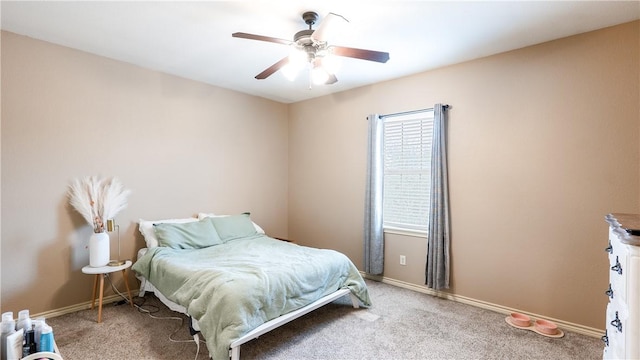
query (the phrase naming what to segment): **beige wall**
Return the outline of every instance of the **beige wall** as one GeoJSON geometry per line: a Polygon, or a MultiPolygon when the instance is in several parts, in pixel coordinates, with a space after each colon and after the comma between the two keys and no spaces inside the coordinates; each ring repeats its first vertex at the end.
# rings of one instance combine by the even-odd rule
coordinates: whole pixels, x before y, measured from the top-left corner
{"type": "MultiPolygon", "coordinates": [[[[115,218],[120,225],[123,257],[134,258],[137,250],[145,245],[135,224],[139,218],[152,219],[190,216],[200,211],[223,213],[251,212],[253,217],[269,234],[287,236],[288,109],[286,105],[171,76],[2,31],[2,230],[2,310],[16,311],[27,308],[36,313],[81,303],[90,300],[93,279],[79,270],[88,263],[87,241],[91,230],[68,204],[65,196],[66,186],[72,178],[89,175],[118,176],[132,192],[128,207],[115,218]]],[[[115,240],[111,242],[113,257],[118,252],[115,240]]]]}
{"type": "MultiPolygon", "coordinates": [[[[362,229],[367,113],[384,114],[429,107],[438,102],[450,104],[449,153],[452,236],[452,292],[467,297],[600,329],[604,328],[607,280],[607,227],[603,217],[610,212],[640,212],[640,158],[639,25],[638,21],[477,60],[291,105],[289,129],[289,237],[302,243],[344,251],[359,267],[362,263],[362,229]]],[[[393,235],[386,237],[385,276],[419,285],[424,284],[425,239],[393,235]],[[399,255],[407,255],[407,266],[399,266],[399,255]]]]}

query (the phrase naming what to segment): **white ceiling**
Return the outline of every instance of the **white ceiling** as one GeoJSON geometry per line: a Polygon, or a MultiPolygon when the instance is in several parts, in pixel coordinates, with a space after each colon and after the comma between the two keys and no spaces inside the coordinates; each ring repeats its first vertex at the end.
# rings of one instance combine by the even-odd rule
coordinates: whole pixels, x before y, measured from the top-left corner
{"type": "Polygon", "coordinates": [[[136,2],[84,1],[68,2],[46,1],[3,1],[1,5],[1,29],[134,64],[147,68],[286,103],[290,103],[391,79],[605,27],[640,19],[640,1],[498,1],[494,2],[460,1],[266,1],[136,2]],[[309,87],[308,77],[301,76],[294,82],[288,81],[279,71],[265,80],[257,80],[253,77],[288,54],[287,45],[231,37],[232,32],[244,32],[292,40],[294,32],[308,28],[301,18],[302,13],[309,10],[317,12],[322,17],[330,11],[349,19],[349,26],[329,44],[390,52],[390,60],[385,64],[343,57],[337,84],[309,87]]]}

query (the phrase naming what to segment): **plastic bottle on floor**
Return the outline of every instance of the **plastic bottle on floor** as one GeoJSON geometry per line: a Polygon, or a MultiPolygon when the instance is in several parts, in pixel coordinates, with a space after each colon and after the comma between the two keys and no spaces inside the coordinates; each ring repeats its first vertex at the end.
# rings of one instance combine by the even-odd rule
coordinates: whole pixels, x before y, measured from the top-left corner
{"type": "Polygon", "coordinates": [[[33,320],[35,334],[36,350],[38,352],[42,351],[40,345],[41,341],[42,327],[43,324],[46,324],[45,319],[44,317],[40,317],[33,320]]]}
{"type": "Polygon", "coordinates": [[[47,324],[43,324],[42,326],[40,342],[40,351],[45,352],[54,352],[54,340],[52,327],[47,324]]]}
{"type": "Polygon", "coordinates": [[[32,321],[29,316],[29,310],[23,310],[19,311],[18,316],[17,329],[22,330],[24,334],[27,331],[32,330],[32,321]]]}
{"type": "Polygon", "coordinates": [[[10,344],[8,344],[7,337],[12,334],[16,332],[15,326],[15,322],[13,318],[13,312],[7,312],[2,314],[2,321],[0,324],[0,341],[1,341],[0,345],[1,349],[0,356],[0,360],[7,360],[7,350],[10,344]]]}

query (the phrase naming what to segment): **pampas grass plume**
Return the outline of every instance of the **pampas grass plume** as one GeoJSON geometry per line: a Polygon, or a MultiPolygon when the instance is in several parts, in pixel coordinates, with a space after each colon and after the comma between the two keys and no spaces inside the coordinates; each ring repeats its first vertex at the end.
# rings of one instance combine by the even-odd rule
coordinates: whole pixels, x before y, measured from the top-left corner
{"type": "Polygon", "coordinates": [[[68,190],[69,203],[80,213],[87,222],[93,226],[94,232],[103,232],[107,219],[112,219],[122,210],[127,207],[127,200],[130,193],[116,177],[104,178],[100,178],[96,176],[89,176],[82,178],[77,178],[71,181],[68,190]]]}

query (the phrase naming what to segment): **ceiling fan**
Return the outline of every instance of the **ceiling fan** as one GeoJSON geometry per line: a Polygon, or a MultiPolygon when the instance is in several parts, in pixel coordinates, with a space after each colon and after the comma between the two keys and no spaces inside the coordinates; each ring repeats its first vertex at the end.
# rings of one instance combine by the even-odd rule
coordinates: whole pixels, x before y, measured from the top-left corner
{"type": "Polygon", "coordinates": [[[290,55],[281,59],[254,77],[260,80],[265,79],[282,68],[284,75],[292,80],[298,72],[306,67],[310,68],[310,77],[314,84],[332,84],[336,82],[335,69],[332,65],[336,56],[386,63],[390,55],[386,52],[331,45],[327,42],[330,31],[338,24],[334,24],[340,21],[349,22],[344,17],[330,12],[314,31],[311,27],[318,21],[318,13],[309,11],[302,14],[302,18],[309,28],[298,32],[293,36],[293,41],[271,37],[240,32],[232,33],[233,37],[277,43],[291,46],[292,50],[290,55]]]}

